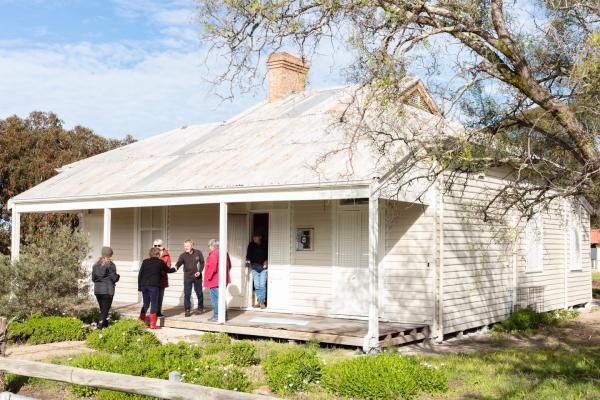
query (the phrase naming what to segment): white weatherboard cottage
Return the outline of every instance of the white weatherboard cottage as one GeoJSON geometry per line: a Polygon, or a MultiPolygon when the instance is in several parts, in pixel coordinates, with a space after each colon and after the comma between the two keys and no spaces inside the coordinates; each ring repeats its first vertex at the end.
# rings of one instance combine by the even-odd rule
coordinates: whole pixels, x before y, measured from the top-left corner
{"type": "MultiPolygon", "coordinates": [[[[444,334],[471,329],[505,319],[515,306],[533,306],[544,311],[587,303],[591,297],[589,242],[589,208],[586,203],[558,202],[523,226],[515,243],[508,247],[472,210],[470,203],[490,196],[506,178],[497,170],[468,181],[462,191],[447,192],[434,185],[417,201],[422,187],[411,187],[391,196],[380,190],[391,170],[368,145],[358,146],[355,152],[334,152],[314,168],[321,156],[343,146],[348,137],[341,129],[332,129],[331,120],[342,110],[351,88],[304,92],[304,79],[308,69],[300,60],[285,53],[274,53],[269,59],[269,100],[226,122],[183,127],[61,168],[58,175],[9,200],[13,218],[12,257],[18,259],[20,215],[24,213],[78,212],[93,244],[93,257],[98,256],[101,245],[112,245],[120,279],[114,301],[138,303],[137,271],[154,238],[162,238],[175,261],[185,239],[191,238],[206,257],[208,239],[220,238],[222,258],[228,250],[233,262],[231,286],[220,285],[219,323],[213,329],[222,331],[234,322],[226,321],[225,300],[229,309],[252,310],[252,284],[243,264],[251,232],[258,227],[267,231],[269,251],[268,307],[266,313],[328,318],[342,321],[359,320],[367,328],[358,340],[334,340],[332,335],[314,335],[321,340],[349,344],[363,343],[366,350],[378,346],[386,339],[398,344],[407,341],[382,329],[383,324],[411,324],[427,328],[424,334],[441,341],[444,334]]],[[[406,118],[423,122],[420,129],[461,129],[442,118],[418,78],[406,79],[406,118]]],[[[165,297],[165,305],[182,305],[182,277],[173,273],[165,297]]],[[[345,337],[344,324],[339,324],[336,335],[345,337]]],[[[271,336],[285,337],[285,327],[271,336]]]]}

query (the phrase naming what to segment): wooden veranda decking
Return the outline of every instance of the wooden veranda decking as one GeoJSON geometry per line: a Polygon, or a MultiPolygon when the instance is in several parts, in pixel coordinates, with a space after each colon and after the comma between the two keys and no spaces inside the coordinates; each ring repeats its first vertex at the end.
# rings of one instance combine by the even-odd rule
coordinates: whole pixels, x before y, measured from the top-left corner
{"type": "MultiPolygon", "coordinates": [[[[280,313],[260,311],[227,310],[227,323],[221,324],[206,321],[212,316],[212,309],[207,309],[201,314],[193,311],[191,317],[185,317],[182,306],[167,307],[163,311],[164,317],[160,319],[160,326],[214,332],[221,332],[242,335],[304,341],[316,339],[324,343],[361,347],[368,328],[368,322],[363,320],[280,313]]],[[[423,325],[380,322],[380,345],[399,345],[425,339],[429,333],[429,326],[423,325]]],[[[140,303],[132,304],[116,304],[112,307],[123,315],[133,317],[139,317],[140,303]]]]}

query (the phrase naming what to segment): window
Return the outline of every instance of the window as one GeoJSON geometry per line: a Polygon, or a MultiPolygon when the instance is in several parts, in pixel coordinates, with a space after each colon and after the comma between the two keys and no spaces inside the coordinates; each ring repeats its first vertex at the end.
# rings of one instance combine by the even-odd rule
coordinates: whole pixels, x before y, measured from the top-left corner
{"type": "Polygon", "coordinates": [[[140,209],[139,225],[140,229],[139,241],[139,260],[142,260],[148,257],[148,251],[152,246],[155,239],[161,239],[166,242],[164,235],[165,215],[165,207],[146,207],[140,209]]]}
{"type": "Polygon", "coordinates": [[[526,264],[525,271],[526,273],[543,271],[543,216],[541,212],[537,212],[527,223],[525,229],[526,257],[526,264]]]}
{"type": "Polygon", "coordinates": [[[581,226],[581,222],[579,214],[576,209],[571,209],[569,221],[569,268],[571,271],[582,270],[581,245],[582,244],[581,235],[582,231],[581,226]]]}

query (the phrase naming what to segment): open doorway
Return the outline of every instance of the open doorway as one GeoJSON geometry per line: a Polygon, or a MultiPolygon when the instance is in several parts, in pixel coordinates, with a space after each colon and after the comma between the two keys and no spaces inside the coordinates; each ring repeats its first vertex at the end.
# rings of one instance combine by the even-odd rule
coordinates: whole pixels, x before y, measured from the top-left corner
{"type": "Polygon", "coordinates": [[[250,230],[249,234],[251,242],[249,246],[248,253],[253,255],[248,258],[252,262],[251,281],[251,293],[250,302],[253,306],[253,309],[262,309],[266,307],[267,301],[266,286],[267,272],[260,267],[255,271],[254,265],[262,265],[263,261],[267,259],[268,255],[269,223],[269,213],[255,213],[251,214],[250,225],[250,230]],[[259,235],[263,238],[257,248],[257,243],[252,243],[255,235],[259,235]],[[250,246],[254,246],[252,252],[250,252],[250,246]]]}
{"type": "MultiPolygon", "coordinates": [[[[265,241],[268,241],[269,219],[269,213],[259,213],[257,214],[252,214],[252,219],[251,230],[250,235],[252,236],[255,233],[261,233],[265,241]]],[[[251,241],[251,236],[250,238],[251,241]]]]}

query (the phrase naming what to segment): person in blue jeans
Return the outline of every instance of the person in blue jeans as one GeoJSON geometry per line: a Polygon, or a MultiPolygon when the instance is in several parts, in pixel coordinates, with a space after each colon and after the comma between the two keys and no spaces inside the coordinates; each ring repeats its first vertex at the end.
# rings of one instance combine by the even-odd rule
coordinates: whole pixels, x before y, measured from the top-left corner
{"type": "MultiPolygon", "coordinates": [[[[206,267],[204,277],[204,287],[208,288],[210,291],[211,302],[213,306],[213,316],[207,321],[212,322],[218,322],[219,292],[219,241],[215,239],[211,239],[209,242],[209,254],[206,260],[206,267]]],[[[226,285],[231,283],[230,275],[231,265],[229,254],[227,254],[226,261],[226,280],[225,278],[226,285]]]]}
{"type": "Polygon", "coordinates": [[[256,294],[256,303],[253,307],[262,309],[266,308],[267,297],[268,259],[268,246],[261,232],[255,232],[247,248],[246,263],[252,270],[253,283],[256,294]]]}
{"type": "Polygon", "coordinates": [[[202,274],[205,262],[201,251],[193,248],[194,242],[188,239],[184,243],[184,252],[179,257],[176,265],[177,271],[183,264],[184,282],[184,309],[186,318],[190,316],[191,306],[191,301],[192,287],[196,294],[198,302],[197,303],[198,312],[201,314],[204,309],[202,287],[202,274]]]}

